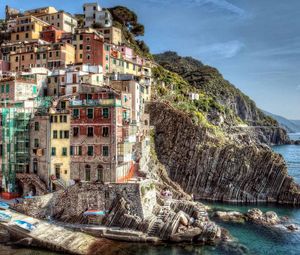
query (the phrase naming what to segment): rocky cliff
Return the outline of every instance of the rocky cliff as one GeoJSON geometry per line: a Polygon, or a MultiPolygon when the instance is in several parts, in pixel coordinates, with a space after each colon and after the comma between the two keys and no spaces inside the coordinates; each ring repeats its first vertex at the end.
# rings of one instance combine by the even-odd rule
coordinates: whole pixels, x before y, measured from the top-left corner
{"type": "Polygon", "coordinates": [[[230,134],[222,133],[224,135],[216,134],[212,128],[202,123],[198,124],[194,123],[193,119],[184,112],[173,107],[168,103],[159,102],[155,101],[149,105],[149,109],[151,121],[155,128],[155,143],[156,153],[159,160],[166,168],[171,179],[180,184],[183,189],[189,193],[194,193],[197,198],[212,200],[243,202],[254,202],[263,201],[294,204],[300,204],[300,188],[287,173],[287,168],[284,159],[280,155],[273,153],[271,149],[267,146],[252,140],[252,137],[245,134],[239,134],[233,138],[230,134]]]}
{"type": "MultiPolygon", "coordinates": [[[[259,109],[256,107],[256,103],[229,82],[224,79],[217,69],[203,64],[203,63],[190,57],[180,57],[174,52],[167,52],[154,56],[155,60],[164,68],[170,71],[178,74],[187,82],[199,92],[204,93],[217,103],[221,105],[225,110],[230,111],[239,118],[246,124],[249,126],[255,126],[258,131],[262,134],[255,137],[262,138],[260,141],[264,143],[275,144],[284,144],[290,142],[285,130],[280,127],[277,121],[266,115],[259,109]]],[[[210,114],[208,110],[208,115],[210,114]]]]}

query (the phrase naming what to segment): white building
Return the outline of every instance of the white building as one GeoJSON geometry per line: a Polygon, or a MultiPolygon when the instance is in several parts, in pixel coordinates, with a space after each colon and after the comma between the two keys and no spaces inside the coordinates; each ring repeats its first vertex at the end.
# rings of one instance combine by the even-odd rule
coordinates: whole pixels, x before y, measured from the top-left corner
{"type": "Polygon", "coordinates": [[[99,25],[101,27],[111,27],[113,23],[113,19],[112,16],[108,10],[106,9],[101,8],[101,6],[97,3],[87,3],[83,5],[84,17],[84,26],[86,27],[90,27],[95,24],[99,25]]]}

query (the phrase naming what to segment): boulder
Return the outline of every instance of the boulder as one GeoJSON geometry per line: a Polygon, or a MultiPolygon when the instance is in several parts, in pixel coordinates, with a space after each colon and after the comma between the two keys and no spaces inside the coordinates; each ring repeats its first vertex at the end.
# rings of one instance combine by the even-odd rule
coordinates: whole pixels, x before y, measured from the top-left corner
{"type": "Polygon", "coordinates": [[[288,230],[293,231],[295,231],[299,229],[295,224],[291,224],[286,226],[285,226],[288,230]]]}
{"type": "Polygon", "coordinates": [[[242,223],[245,222],[245,218],[244,214],[243,214],[239,212],[233,211],[226,212],[220,211],[218,211],[214,213],[213,216],[224,221],[229,221],[238,222],[242,223]]]}
{"type": "Polygon", "coordinates": [[[264,213],[260,210],[256,208],[248,210],[248,211],[246,215],[249,221],[251,221],[255,223],[268,226],[271,225],[275,225],[281,223],[281,220],[275,212],[271,211],[264,213]]]}

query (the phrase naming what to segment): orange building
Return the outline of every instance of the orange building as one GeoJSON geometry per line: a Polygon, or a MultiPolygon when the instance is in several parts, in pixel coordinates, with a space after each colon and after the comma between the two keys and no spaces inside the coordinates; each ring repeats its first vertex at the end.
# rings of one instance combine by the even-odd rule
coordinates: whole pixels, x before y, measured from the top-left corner
{"type": "Polygon", "coordinates": [[[48,42],[55,43],[60,41],[64,32],[63,30],[60,30],[55,27],[51,25],[50,26],[44,27],[43,26],[43,30],[40,34],[40,39],[41,39],[48,42]]]}

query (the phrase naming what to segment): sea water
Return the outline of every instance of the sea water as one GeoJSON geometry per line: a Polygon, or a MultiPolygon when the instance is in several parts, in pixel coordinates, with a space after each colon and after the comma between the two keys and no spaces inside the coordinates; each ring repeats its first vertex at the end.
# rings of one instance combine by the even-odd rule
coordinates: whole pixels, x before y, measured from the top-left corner
{"type": "MultiPolygon", "coordinates": [[[[244,254],[263,255],[285,255],[289,254],[293,255],[300,254],[300,232],[293,233],[282,229],[269,229],[254,224],[246,223],[225,223],[221,221],[217,223],[228,230],[233,237],[235,241],[228,245],[210,246],[186,245],[161,245],[157,246],[137,244],[124,244],[122,250],[117,254],[132,255],[136,254],[141,255],[190,255],[194,254],[205,255],[240,255],[244,254]]],[[[251,208],[256,207],[265,212],[270,210],[274,211],[280,216],[288,216],[291,222],[300,225],[300,208],[263,204],[257,205],[242,205],[214,203],[206,203],[216,210],[231,210],[245,212],[251,208]]],[[[273,146],[274,151],[283,155],[287,163],[289,174],[294,177],[295,181],[300,184],[300,146],[292,145],[273,146]]],[[[46,251],[28,249],[22,249],[14,247],[0,245],[0,255],[52,255],[59,254],[46,251]]],[[[292,134],[291,137],[294,140],[300,139],[300,134],[292,134]]],[[[104,255],[113,255],[108,251],[104,255]]]]}

